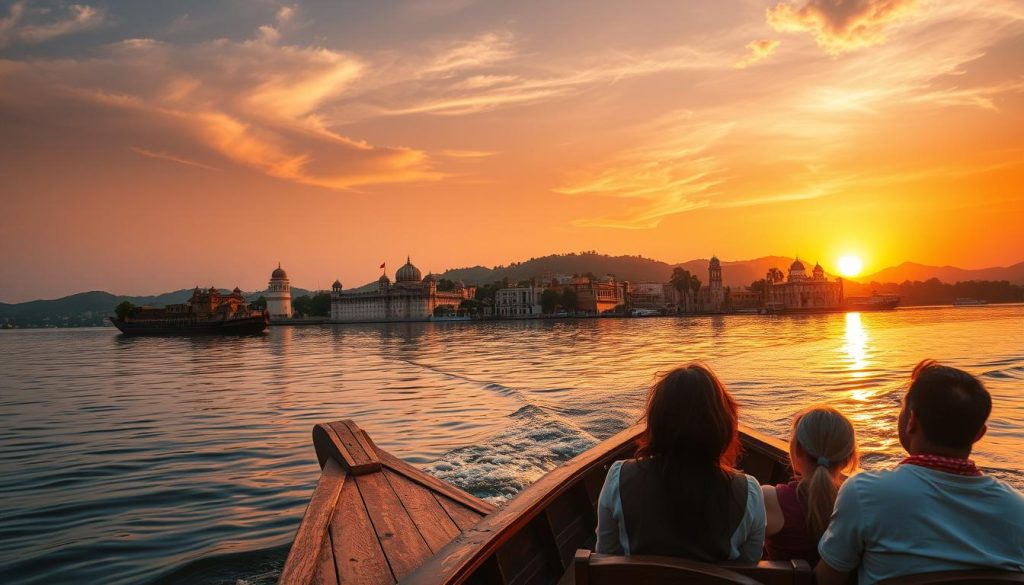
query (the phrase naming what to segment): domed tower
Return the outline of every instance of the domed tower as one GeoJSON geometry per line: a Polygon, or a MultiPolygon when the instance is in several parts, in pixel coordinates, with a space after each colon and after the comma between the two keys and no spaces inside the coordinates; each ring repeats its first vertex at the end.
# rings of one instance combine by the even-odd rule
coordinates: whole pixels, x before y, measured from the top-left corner
{"type": "Polygon", "coordinates": [[[821,281],[826,280],[826,277],[823,269],[820,264],[816,262],[816,263],[812,271],[812,279],[817,281],[821,281]]]}
{"type": "Polygon", "coordinates": [[[407,256],[407,263],[398,269],[396,273],[396,283],[419,283],[422,279],[422,275],[420,270],[411,264],[411,260],[407,256]]]}
{"type": "Polygon", "coordinates": [[[709,263],[709,281],[708,285],[709,295],[709,310],[718,312],[723,309],[725,297],[722,279],[722,272],[720,260],[714,254],[709,263]]]}
{"type": "Polygon", "coordinates": [[[266,293],[267,309],[271,320],[284,320],[292,318],[292,307],[290,293],[290,282],[286,273],[280,265],[272,272],[266,293]]]}
{"type": "Polygon", "coordinates": [[[336,280],[332,285],[332,292],[340,292],[342,289],[342,284],[340,280],[336,280]]]}
{"type": "Polygon", "coordinates": [[[378,287],[381,292],[387,291],[391,283],[389,279],[386,275],[382,275],[378,281],[378,287]]]}
{"type": "Polygon", "coordinates": [[[423,283],[429,292],[432,293],[436,292],[437,282],[437,277],[432,273],[428,273],[423,279],[423,283]]]}
{"type": "Polygon", "coordinates": [[[791,282],[805,280],[807,277],[804,265],[798,258],[791,265],[789,270],[788,281],[791,282]]]}

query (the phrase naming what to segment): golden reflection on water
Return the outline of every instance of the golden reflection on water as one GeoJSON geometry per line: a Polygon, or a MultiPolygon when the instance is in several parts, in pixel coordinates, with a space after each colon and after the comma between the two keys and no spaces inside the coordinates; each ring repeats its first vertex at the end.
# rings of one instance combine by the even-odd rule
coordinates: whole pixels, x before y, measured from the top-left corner
{"type": "MultiPolygon", "coordinates": [[[[861,313],[852,312],[845,315],[845,341],[843,348],[847,357],[847,368],[851,377],[855,379],[863,378],[868,375],[867,368],[869,364],[868,355],[868,343],[870,339],[861,319],[861,313]]],[[[866,399],[859,396],[865,390],[855,390],[851,397],[855,400],[861,400],[866,399]]]]}

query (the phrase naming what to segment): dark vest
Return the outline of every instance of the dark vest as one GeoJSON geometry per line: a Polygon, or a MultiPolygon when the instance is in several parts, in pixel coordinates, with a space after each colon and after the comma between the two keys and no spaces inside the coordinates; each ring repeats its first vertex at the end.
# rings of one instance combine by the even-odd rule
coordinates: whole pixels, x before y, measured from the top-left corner
{"type": "Polygon", "coordinates": [[[719,562],[727,560],[731,547],[730,539],[746,513],[748,484],[745,474],[733,474],[729,485],[730,495],[728,501],[727,512],[708,534],[694,534],[675,525],[672,515],[669,511],[675,506],[697,505],[691,502],[680,501],[669,493],[662,479],[651,465],[635,460],[627,460],[622,463],[620,474],[619,485],[625,527],[629,542],[630,554],[664,555],[679,557],[706,562],[719,562]]]}

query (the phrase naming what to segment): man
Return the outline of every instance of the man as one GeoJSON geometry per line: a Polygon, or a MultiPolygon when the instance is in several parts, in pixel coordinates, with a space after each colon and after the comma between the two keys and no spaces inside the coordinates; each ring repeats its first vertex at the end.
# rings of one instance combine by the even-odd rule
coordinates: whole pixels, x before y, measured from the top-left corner
{"type": "Polygon", "coordinates": [[[973,444],[982,438],[991,409],[991,397],[978,379],[960,370],[927,359],[915,367],[897,424],[901,445],[911,455],[894,470],[861,473],[847,480],[840,490],[829,527],[819,543],[820,563],[815,567],[818,585],[845,584],[856,569],[860,584],[867,584],[894,577],[935,571],[993,569],[1024,572],[1024,496],[1003,482],[982,474],[968,458],[973,444]]]}

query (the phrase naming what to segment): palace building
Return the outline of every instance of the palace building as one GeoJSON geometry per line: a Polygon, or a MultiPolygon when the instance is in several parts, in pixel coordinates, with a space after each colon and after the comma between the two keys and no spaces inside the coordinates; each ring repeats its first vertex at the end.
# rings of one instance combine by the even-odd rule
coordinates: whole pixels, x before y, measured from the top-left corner
{"type": "Polygon", "coordinates": [[[265,296],[267,303],[267,310],[271,320],[286,320],[292,318],[292,307],[290,291],[290,282],[286,273],[281,267],[279,262],[279,265],[272,273],[265,296]]]}
{"type": "Polygon", "coordinates": [[[843,283],[841,279],[829,281],[820,265],[816,263],[810,276],[806,275],[805,265],[798,258],[792,264],[784,282],[782,270],[773,268],[768,271],[765,281],[765,309],[774,312],[815,312],[832,310],[841,306],[843,302],[843,283]]]}
{"type": "Polygon", "coordinates": [[[449,307],[453,313],[464,300],[471,299],[475,296],[475,287],[468,287],[459,281],[452,291],[437,291],[437,279],[432,273],[422,278],[420,270],[411,264],[411,260],[407,257],[407,263],[397,270],[393,284],[386,274],[382,275],[375,285],[346,291],[338,280],[332,285],[330,320],[337,323],[424,321],[430,320],[438,307],[449,307]]]}

